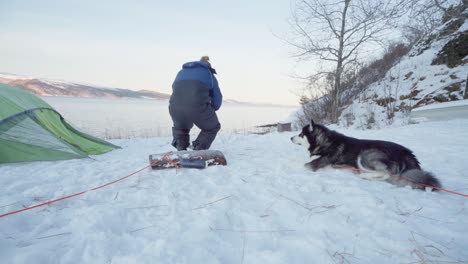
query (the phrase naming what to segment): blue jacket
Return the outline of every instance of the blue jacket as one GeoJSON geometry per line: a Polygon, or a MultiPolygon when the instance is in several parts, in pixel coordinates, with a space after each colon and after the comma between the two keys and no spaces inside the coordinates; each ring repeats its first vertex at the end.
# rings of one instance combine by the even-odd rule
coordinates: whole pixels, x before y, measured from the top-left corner
{"type": "Polygon", "coordinates": [[[208,63],[200,61],[186,62],[177,75],[172,86],[173,92],[170,99],[170,104],[174,106],[188,106],[190,107],[199,105],[210,104],[215,110],[219,109],[222,103],[222,95],[216,78],[214,75],[215,72],[208,63]]]}

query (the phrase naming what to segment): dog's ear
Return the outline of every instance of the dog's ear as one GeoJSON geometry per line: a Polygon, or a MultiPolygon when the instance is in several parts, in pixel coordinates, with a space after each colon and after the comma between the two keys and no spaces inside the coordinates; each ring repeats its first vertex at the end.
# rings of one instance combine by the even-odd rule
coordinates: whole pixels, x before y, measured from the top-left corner
{"type": "Polygon", "coordinates": [[[312,132],[314,130],[315,124],[311,118],[309,126],[309,131],[312,132]]]}

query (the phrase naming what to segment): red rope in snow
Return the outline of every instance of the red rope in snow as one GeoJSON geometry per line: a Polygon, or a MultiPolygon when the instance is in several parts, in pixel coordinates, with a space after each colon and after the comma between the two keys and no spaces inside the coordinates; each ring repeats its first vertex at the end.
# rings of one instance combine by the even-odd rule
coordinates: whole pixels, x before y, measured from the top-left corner
{"type": "MultiPolygon", "coordinates": [[[[390,176],[398,178],[406,181],[412,183],[422,186],[431,188],[435,189],[449,193],[457,195],[468,198],[468,194],[464,194],[459,192],[454,191],[439,187],[426,184],[414,181],[410,179],[403,177],[399,175],[394,175],[390,174],[390,176]]],[[[332,167],[342,169],[346,169],[358,172],[364,172],[363,170],[351,166],[341,165],[335,165],[332,167]]]]}
{"type": "MultiPolygon", "coordinates": [[[[3,214],[0,215],[0,219],[1,218],[19,213],[25,211],[29,210],[54,203],[60,201],[68,199],[74,197],[82,195],[90,191],[92,191],[97,190],[118,182],[130,177],[144,170],[161,162],[161,160],[155,160],[154,162],[150,163],[150,165],[144,167],[138,170],[118,179],[102,185],[96,187],[89,190],[76,193],[59,198],[51,200],[32,206],[26,207],[22,209],[10,212],[3,214]]],[[[168,156],[171,152],[167,152],[169,153],[164,154],[164,157],[168,156]]]]}
{"type": "Polygon", "coordinates": [[[0,215],[0,218],[15,214],[25,211],[33,209],[39,207],[57,202],[63,200],[73,197],[81,195],[87,192],[88,191],[83,191],[78,193],[77,193],[66,196],[52,200],[39,204],[32,206],[23,208],[23,209],[18,210],[14,211],[4,214],[0,215]]]}
{"type": "Polygon", "coordinates": [[[162,160],[165,160],[173,165],[176,169],[176,170],[180,168],[180,165],[176,163],[173,159],[170,158],[169,154],[173,153],[171,152],[164,154],[164,157],[163,155],[162,160]]]}

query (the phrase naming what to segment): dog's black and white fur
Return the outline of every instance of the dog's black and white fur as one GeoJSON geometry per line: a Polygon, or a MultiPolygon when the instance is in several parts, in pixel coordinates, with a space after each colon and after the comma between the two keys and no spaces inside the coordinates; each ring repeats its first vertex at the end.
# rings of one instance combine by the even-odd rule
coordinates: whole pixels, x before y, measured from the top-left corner
{"type": "Polygon", "coordinates": [[[346,136],[329,129],[322,125],[316,124],[311,119],[311,123],[303,128],[300,134],[291,138],[293,143],[307,147],[311,157],[317,157],[304,165],[314,171],[330,165],[341,165],[354,167],[360,170],[359,176],[364,179],[385,181],[398,186],[410,185],[414,189],[424,189],[425,187],[415,183],[420,183],[432,186],[441,187],[440,183],[431,173],[421,170],[419,163],[412,151],[403,146],[392,142],[375,140],[363,140],[346,136]]]}

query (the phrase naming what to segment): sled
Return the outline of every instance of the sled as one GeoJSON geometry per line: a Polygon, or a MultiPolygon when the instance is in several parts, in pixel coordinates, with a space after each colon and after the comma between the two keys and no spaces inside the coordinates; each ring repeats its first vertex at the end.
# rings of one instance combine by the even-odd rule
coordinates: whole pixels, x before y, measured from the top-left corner
{"type": "Polygon", "coordinates": [[[227,165],[227,163],[223,153],[217,150],[197,150],[195,151],[177,151],[166,153],[149,155],[149,161],[152,169],[157,170],[163,169],[178,168],[192,168],[203,169],[208,166],[221,165],[227,165]]]}

